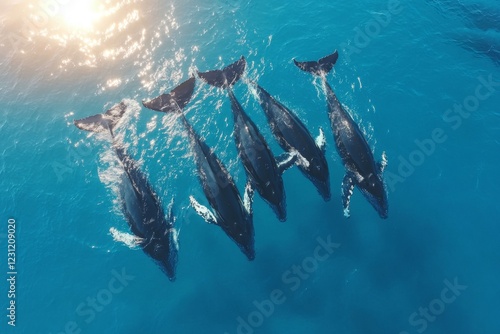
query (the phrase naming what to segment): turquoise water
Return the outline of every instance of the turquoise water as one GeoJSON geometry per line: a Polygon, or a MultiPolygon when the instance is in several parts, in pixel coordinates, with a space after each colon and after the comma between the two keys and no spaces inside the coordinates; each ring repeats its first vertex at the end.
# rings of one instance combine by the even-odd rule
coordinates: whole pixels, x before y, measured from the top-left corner
{"type": "MultiPolygon", "coordinates": [[[[75,7],[71,1],[33,3],[17,1],[1,5],[0,95],[3,107],[0,122],[1,223],[2,267],[7,278],[7,219],[16,220],[16,327],[7,324],[8,290],[6,279],[0,285],[2,313],[1,333],[395,333],[494,333],[498,331],[500,257],[498,192],[500,76],[500,7],[493,1],[476,3],[447,1],[407,2],[383,1],[274,3],[267,1],[105,1],[103,7],[75,7]],[[289,220],[281,224],[267,204],[256,194],[254,204],[256,259],[250,263],[221,229],[204,223],[189,206],[189,195],[206,204],[181,122],[141,107],[140,100],[153,98],[183,81],[195,70],[204,71],[229,65],[243,54],[248,62],[245,80],[255,80],[296,113],[315,136],[321,127],[325,130],[333,199],[324,203],[312,184],[295,167],[284,174],[289,220]],[[140,249],[132,250],[112,238],[110,229],[129,230],[119,207],[117,191],[120,169],[106,136],[89,136],[72,125],[74,119],[102,112],[124,98],[132,107],[118,132],[160,196],[165,208],[174,197],[180,246],[176,281],[172,283],[140,249]],[[291,59],[315,60],[337,50],[341,56],[328,80],[339,97],[363,128],[378,160],[385,150],[389,162],[385,175],[389,194],[389,218],[382,221],[358,190],[352,195],[350,220],[343,217],[340,194],[344,168],[335,150],[320,83],[296,68],[291,59]],[[45,15],[39,4],[47,3],[45,15]]],[[[229,101],[225,93],[198,82],[195,95],[186,116],[228,167],[242,193],[246,178],[234,145],[229,101]]],[[[245,81],[236,85],[234,92],[260,129],[277,156],[282,153],[245,81]]]]}

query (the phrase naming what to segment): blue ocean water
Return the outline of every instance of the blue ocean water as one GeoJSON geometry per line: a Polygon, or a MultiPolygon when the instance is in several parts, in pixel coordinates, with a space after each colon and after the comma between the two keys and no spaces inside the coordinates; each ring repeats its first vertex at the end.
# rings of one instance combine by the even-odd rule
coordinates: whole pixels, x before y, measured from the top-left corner
{"type": "MultiPolygon", "coordinates": [[[[0,162],[2,268],[5,272],[0,287],[2,314],[1,333],[395,333],[497,333],[500,292],[498,179],[500,114],[500,7],[496,1],[382,1],[273,3],[268,1],[152,1],[148,0],[56,1],[12,1],[1,4],[0,94],[2,103],[0,162]],[[277,155],[283,153],[270,132],[265,116],[248,87],[248,80],[257,81],[300,117],[315,136],[322,127],[326,136],[333,199],[325,203],[310,182],[294,167],[284,174],[289,219],[281,224],[267,204],[256,194],[254,204],[256,259],[250,263],[221,229],[203,222],[188,204],[190,194],[206,205],[183,126],[177,119],[142,108],[139,101],[160,95],[189,77],[191,72],[221,68],[244,56],[248,62],[245,78],[234,91],[277,155]],[[120,209],[117,192],[120,169],[106,136],[85,134],[72,125],[74,119],[102,112],[124,98],[131,108],[118,132],[130,155],[139,162],[166,207],[173,197],[180,245],[176,281],[172,283],[140,249],[132,250],[111,238],[110,229],[129,231],[120,209]],[[356,189],[351,202],[351,219],[343,218],[340,194],[344,168],[335,149],[320,81],[297,69],[291,59],[316,60],[338,49],[339,61],[327,78],[338,97],[363,128],[378,160],[385,150],[389,163],[385,174],[389,197],[389,218],[383,221],[356,189]],[[7,227],[9,218],[16,220],[16,327],[8,325],[7,227]]],[[[225,93],[198,82],[195,95],[187,110],[187,118],[228,167],[242,193],[246,180],[233,140],[230,104],[225,93]]]]}

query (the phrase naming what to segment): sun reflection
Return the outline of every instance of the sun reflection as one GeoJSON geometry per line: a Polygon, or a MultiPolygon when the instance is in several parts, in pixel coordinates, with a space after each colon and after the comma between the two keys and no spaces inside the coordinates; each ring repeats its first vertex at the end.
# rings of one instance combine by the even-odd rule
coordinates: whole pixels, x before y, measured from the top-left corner
{"type": "Polygon", "coordinates": [[[93,0],[71,0],[61,8],[61,14],[67,24],[71,27],[81,29],[91,29],[93,25],[102,15],[103,7],[98,4],[100,2],[93,0]]]}
{"type": "MultiPolygon", "coordinates": [[[[19,52],[20,56],[12,57],[14,64],[11,68],[19,68],[27,79],[32,77],[33,72],[40,71],[40,81],[45,80],[63,85],[69,82],[76,87],[86,84],[94,89],[97,85],[97,94],[121,89],[135,80],[141,89],[154,90],[159,77],[164,81],[179,81],[184,75],[181,64],[189,61],[189,56],[199,52],[199,47],[187,48],[177,47],[175,30],[181,28],[175,16],[175,7],[171,5],[159,6],[153,2],[140,0],[11,0],[19,4],[5,15],[0,14],[0,30],[5,38],[0,38],[0,51],[13,50],[13,55],[19,52]],[[166,51],[172,57],[164,57],[166,51]],[[79,80],[68,80],[70,76],[79,80]],[[158,57],[163,60],[158,64],[158,57]]],[[[37,85],[36,89],[51,89],[51,85],[37,85]]]]}

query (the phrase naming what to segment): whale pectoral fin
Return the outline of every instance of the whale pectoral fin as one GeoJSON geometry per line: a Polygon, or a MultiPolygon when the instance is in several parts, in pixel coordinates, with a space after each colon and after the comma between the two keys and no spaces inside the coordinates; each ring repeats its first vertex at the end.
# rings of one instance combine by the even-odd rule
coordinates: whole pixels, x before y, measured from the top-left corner
{"type": "Polygon", "coordinates": [[[178,249],[178,242],[177,244],[178,235],[180,232],[180,228],[178,228],[176,223],[176,219],[173,207],[174,207],[174,198],[172,198],[167,208],[167,226],[165,234],[166,233],[170,233],[171,237],[178,249]]]}
{"type": "Polygon", "coordinates": [[[174,198],[172,198],[170,203],[168,205],[167,210],[167,216],[168,222],[172,223],[173,226],[175,219],[175,217],[173,208],[174,206],[174,198]]]}
{"type": "Polygon", "coordinates": [[[280,173],[283,174],[286,170],[290,168],[294,165],[299,165],[305,168],[308,168],[310,164],[308,160],[301,155],[298,151],[294,150],[293,151],[281,154],[277,159],[277,163],[280,173]]]}
{"type": "Polygon", "coordinates": [[[310,164],[310,162],[297,151],[294,151],[294,153],[292,153],[296,155],[296,164],[301,166],[305,168],[309,168],[310,164]]]}
{"type": "Polygon", "coordinates": [[[119,231],[115,228],[113,227],[109,230],[112,236],[115,241],[121,242],[131,249],[135,249],[145,243],[146,239],[141,238],[131,234],[119,231]]]}
{"type": "Polygon", "coordinates": [[[344,177],[342,184],[342,201],[344,213],[344,217],[349,218],[350,216],[349,206],[350,204],[350,199],[353,193],[354,187],[354,181],[352,177],[348,172],[344,177]]]}
{"type": "Polygon", "coordinates": [[[245,187],[244,200],[244,205],[245,209],[250,216],[253,214],[253,208],[252,206],[253,202],[254,188],[252,183],[249,179],[245,187]]]}
{"type": "Polygon", "coordinates": [[[193,196],[190,196],[190,203],[193,208],[200,217],[204,219],[207,223],[212,224],[217,224],[217,220],[212,211],[205,206],[202,205],[198,202],[196,200],[193,196]]]}
{"type": "Polygon", "coordinates": [[[386,155],[385,151],[383,151],[382,154],[381,161],[378,163],[377,164],[379,168],[380,173],[383,173],[385,169],[388,164],[387,156],[386,155]]]}
{"type": "Polygon", "coordinates": [[[319,148],[324,152],[325,152],[326,144],[326,138],[323,131],[321,127],[319,129],[319,135],[316,137],[315,142],[318,148],[319,148]]]}
{"type": "Polygon", "coordinates": [[[290,152],[287,152],[282,154],[276,158],[277,165],[279,170],[280,174],[283,174],[286,170],[290,168],[294,165],[296,164],[298,157],[298,152],[294,151],[290,152]]]}

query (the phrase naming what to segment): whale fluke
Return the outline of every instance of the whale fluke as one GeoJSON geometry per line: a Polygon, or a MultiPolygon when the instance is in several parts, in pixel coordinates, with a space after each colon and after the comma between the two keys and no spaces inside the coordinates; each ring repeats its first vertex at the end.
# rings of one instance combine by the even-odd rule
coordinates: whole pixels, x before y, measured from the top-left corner
{"type": "Polygon", "coordinates": [[[240,79],[243,74],[247,63],[243,55],[239,60],[226,67],[222,70],[216,70],[205,72],[198,72],[198,76],[204,81],[209,84],[221,88],[227,88],[233,85],[240,79]]]}
{"type": "Polygon", "coordinates": [[[151,100],[147,102],[143,101],[142,103],[146,108],[158,111],[167,113],[172,112],[180,113],[190,100],[192,95],[194,91],[195,83],[195,78],[191,76],[191,78],[182,83],[174,89],[167,94],[163,94],[158,97],[151,100]]]}
{"type": "Polygon", "coordinates": [[[302,70],[320,76],[329,73],[332,69],[336,62],[338,58],[338,52],[336,51],[333,53],[323,58],[318,61],[313,61],[299,62],[294,59],[294,64],[302,70]]]}
{"type": "Polygon", "coordinates": [[[83,130],[93,132],[102,132],[107,130],[112,131],[112,130],[120,120],[125,112],[127,107],[124,102],[119,102],[121,103],[117,104],[103,114],[99,114],[85,118],[74,121],[75,126],[83,130]]]}

